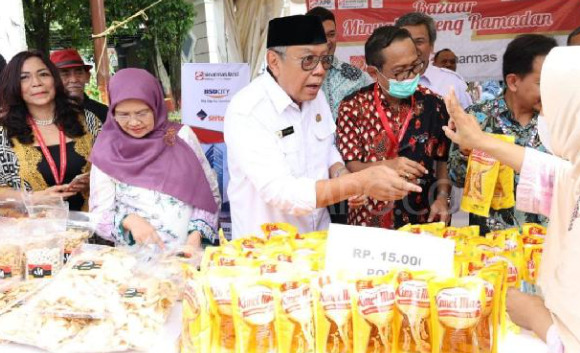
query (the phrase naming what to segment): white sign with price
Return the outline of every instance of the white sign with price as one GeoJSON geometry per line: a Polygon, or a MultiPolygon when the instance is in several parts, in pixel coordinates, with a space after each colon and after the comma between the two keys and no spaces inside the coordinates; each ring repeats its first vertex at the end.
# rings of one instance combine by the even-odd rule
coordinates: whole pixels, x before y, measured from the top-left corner
{"type": "Polygon", "coordinates": [[[455,244],[453,240],[427,235],[411,235],[397,231],[378,228],[330,224],[326,252],[325,270],[332,272],[343,271],[373,275],[386,274],[391,268],[402,268],[412,270],[430,270],[441,276],[452,276],[454,272],[454,250],[455,244]]]}

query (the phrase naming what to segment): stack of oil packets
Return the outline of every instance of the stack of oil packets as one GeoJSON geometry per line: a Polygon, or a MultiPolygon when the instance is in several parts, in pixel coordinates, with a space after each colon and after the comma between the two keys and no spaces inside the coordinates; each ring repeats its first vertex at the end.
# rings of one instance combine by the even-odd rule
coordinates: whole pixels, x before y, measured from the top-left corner
{"type": "Polygon", "coordinates": [[[474,250],[471,244],[479,233],[476,228],[455,229],[442,227],[438,224],[406,227],[412,233],[425,232],[454,238],[457,243],[457,276],[443,279],[428,271],[391,270],[387,275],[366,277],[347,273],[328,273],[324,271],[326,232],[299,234],[294,227],[286,224],[268,224],[263,227],[266,238],[249,237],[229,242],[223,241],[220,247],[206,249],[200,272],[189,267],[183,309],[183,329],[180,343],[181,353],[291,353],[356,353],[387,352],[400,353],[497,352],[505,321],[505,295],[508,285],[508,261],[492,260],[496,256],[474,250]]]}

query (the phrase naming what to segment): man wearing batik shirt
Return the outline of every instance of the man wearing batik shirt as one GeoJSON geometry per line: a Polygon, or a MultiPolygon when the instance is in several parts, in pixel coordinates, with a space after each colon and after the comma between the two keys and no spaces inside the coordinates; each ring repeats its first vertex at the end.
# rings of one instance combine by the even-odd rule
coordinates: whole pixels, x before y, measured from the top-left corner
{"type": "Polygon", "coordinates": [[[375,30],[365,44],[365,55],[369,74],[377,81],[343,100],[340,106],[337,131],[337,144],[348,169],[354,172],[376,165],[386,165],[396,170],[402,177],[420,184],[424,190],[420,193],[412,193],[403,200],[389,203],[371,199],[361,209],[349,210],[348,224],[388,228],[398,228],[409,223],[417,224],[440,220],[446,222],[449,218],[448,199],[450,184],[447,178],[446,162],[450,143],[442,131],[449,118],[443,101],[428,89],[417,85],[423,65],[408,31],[397,27],[385,26],[375,30]]]}
{"type": "MultiPolygon", "coordinates": [[[[503,58],[503,75],[506,86],[504,93],[495,99],[473,105],[467,109],[467,113],[474,115],[478,120],[482,129],[489,133],[515,136],[515,144],[545,151],[538,133],[538,114],[541,109],[541,105],[539,84],[541,69],[546,56],[557,44],[555,40],[546,36],[530,34],[518,37],[509,44],[503,58]]],[[[491,231],[515,227],[529,222],[546,224],[547,220],[544,216],[519,212],[513,208],[500,210],[490,210],[490,217],[486,218],[472,214],[469,215],[470,225],[480,225],[481,234],[485,234],[491,231]]],[[[462,149],[456,145],[452,145],[448,162],[450,180],[458,187],[464,187],[468,158],[471,151],[462,149]]],[[[516,191],[520,175],[515,175],[514,182],[516,191]]]]}
{"type": "MultiPolygon", "coordinates": [[[[332,65],[327,72],[322,87],[324,93],[330,106],[332,114],[335,120],[337,119],[339,105],[343,98],[374,82],[365,72],[354,66],[338,60],[335,55],[332,65]]],[[[315,7],[306,13],[306,15],[319,17],[324,28],[329,47],[329,54],[334,55],[336,50],[337,40],[336,22],[334,14],[326,8],[320,7],[315,7]]]]}

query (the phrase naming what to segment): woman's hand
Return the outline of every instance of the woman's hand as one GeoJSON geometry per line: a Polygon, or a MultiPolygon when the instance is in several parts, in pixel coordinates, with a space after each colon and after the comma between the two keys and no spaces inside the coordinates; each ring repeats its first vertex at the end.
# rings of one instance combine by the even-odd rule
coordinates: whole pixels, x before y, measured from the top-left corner
{"type": "Polygon", "coordinates": [[[444,127],[443,128],[447,137],[460,146],[463,153],[468,153],[473,149],[479,147],[484,140],[489,137],[482,131],[475,117],[466,113],[460,105],[452,87],[450,91],[444,99],[450,118],[448,126],[444,127]]]}
{"type": "Polygon", "coordinates": [[[52,186],[40,191],[36,191],[35,190],[34,195],[45,196],[57,197],[61,197],[65,199],[70,197],[76,194],[76,192],[72,192],[68,190],[69,186],[69,185],[65,184],[67,185],[58,185],[52,186]]]}
{"type": "Polygon", "coordinates": [[[201,248],[201,242],[202,236],[201,232],[197,231],[194,231],[190,233],[187,239],[186,244],[187,246],[191,246],[195,248],[201,248]]]}
{"type": "Polygon", "coordinates": [[[90,182],[90,175],[89,173],[85,173],[79,175],[72,180],[68,185],[68,191],[77,193],[84,192],[89,190],[90,182]]]}
{"type": "Polygon", "coordinates": [[[546,307],[543,300],[538,296],[530,295],[522,293],[514,288],[509,288],[507,292],[507,299],[506,301],[507,311],[512,322],[525,329],[530,330],[537,334],[540,338],[546,341],[547,332],[553,322],[550,312],[546,307]]]}
{"type": "Polygon", "coordinates": [[[135,214],[129,214],[123,221],[123,227],[128,231],[130,231],[136,243],[141,244],[156,244],[164,250],[165,246],[162,240],[159,236],[156,230],[148,221],[141,217],[135,214]]]}

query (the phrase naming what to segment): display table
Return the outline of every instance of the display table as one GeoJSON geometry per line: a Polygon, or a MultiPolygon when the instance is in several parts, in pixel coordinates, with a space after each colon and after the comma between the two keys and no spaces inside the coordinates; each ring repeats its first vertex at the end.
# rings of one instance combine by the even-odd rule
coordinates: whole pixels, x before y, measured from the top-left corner
{"type": "MultiPolygon", "coordinates": [[[[147,353],[178,353],[178,348],[177,341],[181,331],[181,303],[177,303],[173,309],[169,317],[162,336],[157,343],[147,353]]],[[[5,353],[41,353],[47,351],[33,347],[16,344],[0,344],[0,352],[5,353]]],[[[136,351],[126,351],[129,353],[136,353],[136,351]]]]}
{"type": "MultiPolygon", "coordinates": [[[[147,353],[178,353],[177,342],[181,329],[181,303],[179,303],[173,309],[167,323],[162,337],[155,346],[154,345],[147,353]]],[[[499,352],[504,353],[522,352],[531,353],[548,353],[548,348],[541,340],[528,331],[523,331],[520,335],[509,334],[501,346],[499,352]]],[[[0,352],[5,353],[41,353],[46,351],[27,346],[15,344],[5,344],[0,346],[0,352]]],[[[137,352],[129,351],[131,353],[137,352]]]]}

